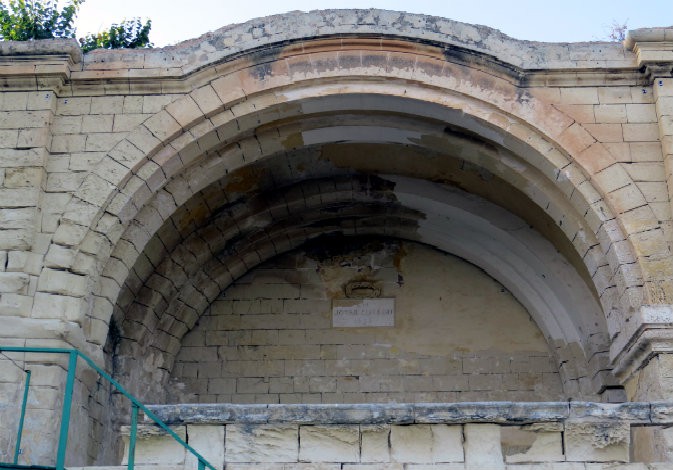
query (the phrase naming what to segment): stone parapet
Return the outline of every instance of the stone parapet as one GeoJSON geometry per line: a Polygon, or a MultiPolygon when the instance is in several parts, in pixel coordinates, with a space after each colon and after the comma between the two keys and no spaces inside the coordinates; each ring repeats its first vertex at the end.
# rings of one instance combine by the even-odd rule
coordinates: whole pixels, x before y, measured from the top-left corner
{"type": "MultiPolygon", "coordinates": [[[[171,425],[174,431],[217,467],[235,468],[239,465],[249,465],[255,468],[280,468],[311,463],[318,466],[337,464],[345,468],[413,468],[424,465],[441,465],[450,468],[507,468],[511,465],[545,464],[545,468],[583,468],[592,463],[612,462],[619,468],[648,468],[637,465],[621,467],[630,459],[630,426],[669,425],[673,422],[673,405],[669,403],[638,403],[606,404],[583,402],[551,402],[543,403],[485,402],[480,403],[424,404],[286,405],[154,405],[151,410],[171,425]]],[[[196,466],[194,458],[154,425],[143,424],[139,427],[138,442],[135,457],[139,464],[196,466]]],[[[127,445],[124,463],[128,458],[128,427],[122,430],[127,445]]]]}
{"type": "Polygon", "coordinates": [[[573,43],[571,53],[569,43],[544,43],[514,39],[493,28],[462,23],[439,17],[378,9],[332,9],[307,12],[297,11],[255,19],[242,24],[229,25],[194,39],[148,53],[144,50],[100,51],[84,55],[83,70],[110,69],[110,63],[118,63],[122,69],[157,69],[157,74],[163,75],[177,72],[192,73],[207,64],[228,59],[275,44],[303,43],[308,39],[339,36],[346,47],[358,35],[413,38],[420,43],[442,43],[451,48],[476,51],[489,56],[499,62],[510,63],[518,67],[534,69],[616,65],[622,67],[631,65],[633,60],[618,43],[573,43]]]}

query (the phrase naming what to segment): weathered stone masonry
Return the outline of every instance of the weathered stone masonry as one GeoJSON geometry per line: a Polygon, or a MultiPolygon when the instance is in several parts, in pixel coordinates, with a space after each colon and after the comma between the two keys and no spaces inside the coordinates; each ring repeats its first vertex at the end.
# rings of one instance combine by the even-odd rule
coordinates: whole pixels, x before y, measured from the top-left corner
{"type": "MultiPolygon", "coordinates": [[[[74,41],[4,42],[0,51],[0,345],[73,346],[90,355],[147,402],[337,403],[440,402],[470,400],[651,402],[671,399],[673,287],[671,180],[673,148],[673,29],[657,28],[631,31],[625,43],[542,44],[511,39],[492,29],[432,17],[377,10],[333,10],[275,16],[228,27],[170,48],[136,51],[97,51],[83,55],[74,41]],[[334,327],[331,307],[342,300],[363,298],[395,298],[394,324],[383,327],[334,327]]],[[[83,373],[77,386],[72,465],[116,460],[99,445],[119,427],[124,412],[94,376],[83,373]]],[[[53,357],[9,355],[18,365],[28,364],[36,373],[27,422],[25,462],[36,463],[50,454],[57,423],[46,418],[58,409],[64,364],[53,357]]],[[[10,455],[23,374],[17,365],[0,355],[0,420],[0,453],[10,455]]],[[[650,425],[632,428],[631,459],[671,460],[669,433],[650,425]]]]}

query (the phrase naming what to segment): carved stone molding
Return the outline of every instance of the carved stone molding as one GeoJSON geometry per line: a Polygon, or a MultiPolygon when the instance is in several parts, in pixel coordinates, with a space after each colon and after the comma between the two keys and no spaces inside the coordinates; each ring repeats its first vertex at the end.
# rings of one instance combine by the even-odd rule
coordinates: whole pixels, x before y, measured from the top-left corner
{"type": "Polygon", "coordinates": [[[624,43],[625,47],[635,53],[637,58],[637,65],[649,79],[651,83],[658,77],[669,77],[673,76],[673,28],[654,28],[630,30],[624,43]]]}
{"type": "Polygon", "coordinates": [[[350,280],[344,287],[344,293],[347,298],[377,298],[381,296],[381,287],[373,281],[365,280],[350,280]]]}
{"type": "Polygon", "coordinates": [[[615,375],[623,382],[644,366],[655,356],[662,353],[673,353],[673,305],[644,305],[629,321],[612,344],[611,353],[613,360],[615,375]]]}

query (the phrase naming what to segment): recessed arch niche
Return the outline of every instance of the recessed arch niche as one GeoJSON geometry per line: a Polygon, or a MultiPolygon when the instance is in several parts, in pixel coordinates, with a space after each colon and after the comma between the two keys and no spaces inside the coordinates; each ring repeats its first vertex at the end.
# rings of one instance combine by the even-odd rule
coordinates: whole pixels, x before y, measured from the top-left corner
{"type": "MultiPolygon", "coordinates": [[[[193,194],[178,206],[158,230],[139,243],[133,241],[133,223],[125,243],[141,252],[119,295],[113,319],[122,336],[115,346],[120,373],[139,380],[146,373],[155,374],[154,383],[167,383],[184,338],[213,303],[233,283],[263,263],[323,235],[376,236],[421,243],[468,261],[502,284],[526,310],[544,336],[563,385],[563,397],[592,397],[615,384],[606,365],[607,328],[601,305],[607,301],[599,296],[590,267],[601,265],[586,252],[578,253],[578,236],[591,238],[592,230],[567,195],[559,172],[538,163],[529,147],[511,136],[506,143],[499,130],[453,109],[433,111],[430,104],[421,116],[416,101],[401,98],[343,95],[343,100],[319,98],[301,103],[304,114],[278,117],[266,124],[260,116],[254,133],[213,144],[198,165],[188,166],[153,197],[155,202],[174,195],[187,184],[193,194]],[[232,167],[231,162],[242,157],[243,165],[232,167]],[[314,101],[324,106],[311,110],[314,101]]],[[[149,394],[163,401],[162,387],[149,394]]]]}

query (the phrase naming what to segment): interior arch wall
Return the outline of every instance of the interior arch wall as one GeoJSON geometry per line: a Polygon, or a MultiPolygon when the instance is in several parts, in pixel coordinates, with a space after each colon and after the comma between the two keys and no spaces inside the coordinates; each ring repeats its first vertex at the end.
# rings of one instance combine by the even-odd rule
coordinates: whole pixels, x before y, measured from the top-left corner
{"type": "MultiPolygon", "coordinates": [[[[191,129],[189,134],[185,134],[170,145],[177,147],[181,146],[178,142],[182,141],[187,146],[181,154],[175,150],[171,150],[172,147],[163,147],[161,158],[166,159],[165,164],[162,166],[153,161],[150,161],[144,166],[142,171],[137,170],[134,175],[126,183],[127,187],[122,192],[118,194],[113,202],[113,206],[118,206],[121,202],[127,208],[121,207],[117,209],[112,209],[112,212],[119,213],[123,220],[129,221],[128,216],[122,215],[137,204],[143,205],[141,201],[134,201],[130,207],[129,202],[140,197],[141,194],[146,194],[146,196],[152,193],[147,193],[147,187],[142,181],[137,178],[137,175],[144,174],[151,172],[148,176],[150,182],[148,187],[160,187],[161,183],[156,178],[160,178],[163,173],[170,170],[171,167],[176,164],[180,165],[186,162],[195,163],[190,159],[199,154],[193,153],[200,147],[194,142],[200,140],[197,136],[201,133],[203,133],[204,145],[208,139],[213,139],[213,132],[205,132],[209,126],[197,125],[191,129]],[[177,152],[171,158],[170,155],[173,151],[177,152]],[[191,144],[188,143],[187,139],[190,139],[191,144]],[[136,190],[131,189],[136,186],[136,190]],[[127,201],[124,203],[121,201],[127,201]],[[179,159],[181,163],[178,162],[179,159]]],[[[155,133],[159,136],[170,137],[166,132],[165,128],[160,130],[152,129],[151,132],[147,126],[153,127],[153,123],[159,123],[164,122],[168,118],[166,114],[161,113],[156,118],[134,133],[136,136],[131,136],[127,142],[120,144],[117,148],[111,155],[115,155],[115,158],[122,158],[122,157],[128,161],[128,157],[135,155],[143,155],[146,150],[150,154],[157,151],[160,147],[162,145],[161,140],[156,140],[155,133]],[[138,152],[141,148],[146,149],[146,145],[151,142],[155,142],[145,150],[138,152]],[[144,137],[148,137],[148,139],[141,139],[144,137]]],[[[634,290],[637,290],[637,285],[640,281],[636,273],[634,278],[634,272],[629,271],[629,277],[633,279],[627,283],[621,282],[616,282],[615,285],[624,285],[624,290],[620,293],[618,295],[622,301],[626,301],[633,296],[630,295],[625,295],[625,290],[630,287],[634,290]]],[[[90,213],[89,209],[82,211],[77,202],[74,202],[72,210],[68,211],[65,221],[67,221],[69,217],[73,217],[73,213],[77,213],[78,220],[86,214],[90,213]]],[[[570,168],[565,163],[556,165],[556,169],[560,170],[562,167],[566,173],[574,178],[579,175],[570,172],[570,168]]],[[[599,227],[603,227],[603,223],[607,221],[607,226],[611,224],[611,215],[607,215],[607,220],[605,215],[601,215],[597,224],[599,227]]],[[[184,108],[188,108],[190,107],[185,105],[191,101],[195,102],[193,98],[189,98],[186,102],[177,103],[174,109],[184,108]]],[[[524,132],[524,130],[513,125],[507,126],[508,132],[524,132]]],[[[619,263],[613,262],[612,263],[604,264],[604,266],[615,266],[618,271],[623,269],[619,263]]],[[[590,209],[594,205],[603,203],[599,195],[597,200],[589,204],[590,209]]],[[[609,245],[612,244],[623,241],[623,240],[615,240],[611,241],[607,240],[608,246],[605,252],[607,253],[609,249],[609,245]]],[[[576,182],[572,184],[578,187],[583,186],[584,190],[589,190],[590,186],[579,184],[583,181],[579,183],[576,182]]],[[[212,89],[203,86],[203,89],[199,89],[199,93],[206,93],[209,89],[212,95],[212,89]]],[[[529,132],[525,137],[527,141],[530,141],[531,137],[535,135],[529,132]]],[[[86,192],[86,188],[90,188],[92,186],[85,183],[81,190],[86,192]]],[[[251,101],[246,101],[243,109],[250,107],[251,101]]],[[[82,198],[80,200],[85,201],[89,198],[85,194],[81,194],[82,198]]],[[[201,124],[210,124],[214,119],[209,117],[209,121],[205,121],[201,124]]],[[[239,126],[243,120],[238,118],[236,121],[239,126]]],[[[611,230],[605,234],[615,234],[614,230],[611,230]]],[[[550,148],[546,148],[545,150],[550,156],[550,148]]],[[[103,185],[110,187],[111,183],[106,183],[103,185]]],[[[536,142],[535,145],[544,145],[540,142],[536,142]]],[[[184,125],[189,125],[190,121],[186,121],[184,125]]],[[[109,312],[111,307],[104,309],[109,312]]],[[[200,115],[202,119],[205,115],[201,113],[200,115]]],[[[536,155],[534,151],[531,155],[536,155]]],[[[557,157],[562,154],[556,154],[557,157]]],[[[111,223],[114,223],[114,217],[111,223]]],[[[604,209],[601,214],[605,213],[604,209]]],[[[390,84],[386,85],[390,88],[390,84]]],[[[197,92],[194,92],[196,97],[197,92]]],[[[169,118],[173,120],[175,120],[171,117],[169,118]]],[[[232,110],[236,109],[235,106],[232,110]]],[[[125,178],[128,178],[128,174],[125,178]]],[[[597,194],[593,194],[595,197],[597,194]]],[[[597,215],[599,212],[595,212],[597,215]]],[[[628,256],[626,253],[624,256],[628,256]]],[[[107,177],[109,180],[109,175],[107,177]]]]}
{"type": "Polygon", "coordinates": [[[566,400],[557,364],[540,329],[507,289],[474,266],[461,259],[420,244],[382,237],[323,236],[260,264],[223,291],[184,338],[170,375],[168,401],[180,403],[299,403],[444,402],[494,400],[507,401],[566,400]],[[364,282],[376,289],[381,298],[394,298],[394,319],[389,326],[335,328],[332,324],[332,300],[349,299],[343,288],[353,281],[364,282]]]}
{"type": "MultiPolygon", "coordinates": [[[[623,384],[630,400],[655,400],[670,396],[670,334],[673,276],[670,165],[670,27],[632,32],[626,43],[544,44],[513,40],[491,29],[417,15],[376,11],[323,11],[276,16],[226,28],[167,49],[81,52],[75,40],[3,42],[0,103],[0,303],[2,344],[76,347],[121,376],[163,384],[184,338],[223,290],[265,261],[327,234],[387,237],[463,254],[505,285],[530,312],[548,343],[567,396],[595,397],[596,390],[623,384]],[[427,189],[460,190],[520,217],[524,226],[499,225],[494,241],[485,228],[499,219],[482,206],[457,206],[427,189]],[[536,240],[562,253],[547,266],[559,280],[567,268],[591,302],[563,302],[573,287],[537,278],[536,258],[545,252],[536,240]],[[497,252],[525,232],[527,222],[539,233],[515,257],[520,270],[502,271],[512,257],[497,252]],[[104,348],[106,339],[147,362],[135,369],[119,367],[125,356],[104,348]],[[453,218],[473,225],[461,231],[447,222],[453,218]],[[477,246],[498,254],[492,261],[478,254],[477,246]],[[270,202],[275,191],[283,192],[285,204],[270,202]],[[546,288],[554,294],[552,299],[535,300],[546,288]],[[138,331],[115,328],[126,321],[138,331]],[[567,387],[576,382],[582,394],[567,387]]],[[[104,457],[99,447],[117,414],[103,411],[110,394],[84,373],[76,385],[75,467],[104,457]]],[[[47,377],[28,408],[41,414],[59,410],[59,365],[37,358],[47,377]]],[[[56,447],[38,437],[55,433],[58,422],[30,422],[31,448],[49,461],[56,447]]],[[[638,443],[639,454],[666,455],[668,446],[656,431],[638,443]]],[[[19,369],[0,358],[13,372],[0,375],[6,406],[22,379],[19,369]]],[[[0,448],[12,448],[12,438],[0,431],[0,448]]],[[[5,407],[0,420],[14,429],[5,407]]]]}
{"type": "MultiPolygon", "coordinates": [[[[135,275],[127,281],[117,318],[130,340],[121,344],[118,360],[125,364],[119,369],[131,374],[129,383],[140,383],[145,372],[169,374],[181,339],[224,288],[268,258],[292,249],[323,233],[363,234],[368,233],[421,241],[470,259],[515,291],[543,330],[564,377],[566,392],[575,396],[588,396],[613,383],[606,373],[606,341],[604,321],[596,300],[574,269],[554,248],[522,220],[476,197],[471,198],[463,192],[426,183],[390,177],[376,181],[369,180],[330,179],[274,194],[275,206],[264,206],[265,196],[230,209],[241,218],[232,218],[231,212],[225,211],[173,252],[143,284],[138,276],[151,275],[153,259],[134,268],[135,275]],[[322,185],[325,191],[307,200],[307,192],[322,185]],[[404,205],[397,208],[394,199],[404,200],[404,205]],[[585,336],[591,337],[593,342],[583,342],[585,336]],[[342,194],[333,191],[341,187],[342,194]]],[[[175,233],[175,225],[170,225],[159,234],[162,239],[175,233]]]]}
{"type": "MultiPolygon", "coordinates": [[[[65,215],[56,238],[61,241],[80,236],[85,259],[93,243],[105,253],[106,240],[101,240],[100,232],[105,230],[111,257],[104,264],[100,287],[92,287],[95,316],[88,317],[89,331],[105,332],[120,289],[141,255],[170,213],[189,201],[190,197],[224,172],[242,168],[278,149],[274,140],[258,140],[255,133],[263,123],[311,112],[310,105],[333,96],[355,95],[364,108],[386,103],[380,97],[411,97],[413,101],[403,101],[419,114],[413,103],[436,103],[440,106],[426,108],[446,111],[439,117],[485,142],[493,142],[522,159],[540,174],[532,179],[535,183],[518,185],[554,219],[565,211],[551,201],[564,201],[578,213],[582,236],[567,233],[594,280],[610,326],[609,334],[618,331],[628,311],[642,299],[642,278],[637,261],[612,211],[607,188],[600,191],[600,179],[587,180],[587,162],[612,167],[610,156],[588,132],[532,94],[522,94],[506,78],[489,76],[481,71],[465,69],[463,64],[444,64],[445,59],[429,53],[414,58],[415,67],[382,68],[374,63],[340,67],[330,65],[327,50],[308,64],[297,55],[297,64],[315,68],[314,72],[290,68],[287,61],[264,65],[271,73],[258,75],[256,65],[216,79],[170,105],[140,126],[115,148],[82,184],[65,215]],[[187,182],[180,174],[185,169],[201,170],[202,179],[190,177],[187,182]],[[159,190],[172,182],[174,190],[167,199],[159,190]],[[95,223],[99,226],[88,232],[79,228],[95,223]],[[218,172],[208,165],[225,162],[218,172]],[[101,216],[97,205],[107,208],[101,216]],[[230,151],[224,151],[227,144],[234,144],[230,151]],[[373,103],[366,95],[375,95],[373,103]],[[344,83],[335,83],[348,76],[344,83]],[[116,243],[123,238],[128,243],[116,243]]],[[[516,167],[516,161],[504,159],[495,165],[516,167]]],[[[95,344],[105,341],[101,334],[89,336],[95,344]]],[[[653,223],[651,215],[643,214],[645,223],[653,223]]],[[[48,290],[49,271],[43,283],[48,290]]],[[[637,197],[628,204],[638,204],[637,197]]]]}
{"type": "MultiPolygon", "coordinates": [[[[598,341],[599,346],[593,351],[586,350],[578,355],[572,352],[571,356],[576,357],[583,357],[583,360],[588,361],[595,359],[599,365],[594,368],[592,372],[588,373],[575,372],[570,375],[576,380],[580,378],[588,382],[596,381],[596,374],[598,370],[607,370],[606,365],[606,359],[600,359],[606,350],[605,343],[607,334],[601,333],[597,336],[592,336],[588,335],[584,338],[591,338],[590,342],[594,342],[598,341]],[[595,352],[599,352],[602,354],[595,356],[595,352]]],[[[130,226],[130,235],[127,239],[132,241],[133,250],[128,249],[131,245],[126,244],[122,246],[125,254],[122,255],[117,258],[113,255],[113,259],[120,259],[129,255],[133,256],[134,251],[139,252],[144,244],[149,242],[151,240],[150,231],[146,230],[140,230],[142,224],[139,224],[130,226]]],[[[151,366],[165,377],[165,372],[161,372],[161,370],[166,368],[170,363],[160,354],[151,354],[146,358],[147,366],[151,366]]],[[[201,296],[198,308],[188,308],[182,301],[180,304],[180,309],[183,313],[187,309],[193,312],[188,315],[191,317],[200,315],[200,313],[207,304],[201,296]]],[[[153,210],[141,212],[142,216],[138,218],[147,221],[154,221],[158,223],[160,222],[160,218],[155,217],[158,213],[157,209],[151,209],[153,210]]],[[[165,342],[174,343],[179,340],[178,337],[169,334],[159,333],[162,338],[158,343],[164,345],[158,349],[164,350],[166,349],[165,342]]],[[[208,178],[212,178],[212,175],[219,173],[208,166],[193,167],[200,171],[205,171],[204,175],[208,174],[208,178]]],[[[115,266],[123,268],[117,274],[117,282],[119,283],[124,282],[124,271],[123,266],[120,266],[119,262],[115,260],[115,264],[111,267],[116,270],[115,266]]],[[[589,389],[599,390],[606,384],[600,385],[602,379],[598,379],[598,385],[588,386],[584,387],[587,393],[589,389]]],[[[196,181],[200,181],[199,177],[192,177],[195,175],[189,175],[188,180],[190,185],[194,185],[196,181]]],[[[150,299],[145,303],[155,306],[158,304],[150,299]]],[[[567,339],[561,343],[566,345],[568,344],[575,343],[575,341],[567,341],[567,339]]],[[[135,306],[134,308],[142,310],[148,308],[141,306],[135,306]]],[[[569,214],[569,211],[557,210],[557,213],[562,213],[569,214]]],[[[235,155],[236,151],[235,148],[232,150],[225,150],[235,155]]],[[[134,283],[140,282],[142,285],[142,277],[139,277],[134,283]]],[[[605,284],[602,288],[607,288],[610,284],[605,284]]],[[[600,266],[600,262],[593,265],[596,266],[600,266]]],[[[156,307],[152,307],[147,312],[151,311],[156,307]]],[[[162,332],[166,328],[165,326],[161,328],[162,332]]],[[[108,272],[104,272],[104,276],[110,273],[108,272]]],[[[228,160],[219,159],[220,162],[228,160]]],[[[244,263],[243,266],[248,265],[250,263],[244,263]]],[[[613,384],[609,379],[608,384],[613,384]]],[[[146,262],[145,264],[146,268],[149,267],[146,262]]],[[[153,334],[158,334],[155,330],[153,334]]],[[[580,347],[580,351],[585,348],[580,347]]],[[[566,230],[567,228],[569,224],[566,224],[566,230]]],[[[603,272],[598,274],[602,276],[603,272]]],[[[162,299],[163,301],[167,301],[167,299],[162,299]]],[[[607,281],[606,277],[603,282],[607,281]]],[[[232,175],[236,175],[235,171],[232,175]]],[[[550,208],[548,204],[546,208],[550,208]]],[[[159,307],[160,311],[163,307],[159,307]]],[[[180,314],[185,316],[185,313],[180,314]]],[[[223,154],[217,154],[220,156],[223,154]]],[[[177,315],[171,315],[174,317],[177,315]]],[[[556,199],[559,200],[558,196],[556,199]]],[[[133,315],[136,316],[135,312],[133,315]]]]}
{"type": "MultiPolygon", "coordinates": [[[[157,222],[161,222],[156,218],[156,213],[161,211],[162,207],[157,210],[157,208],[155,208],[149,211],[144,211],[146,212],[142,215],[144,216],[146,221],[149,220],[150,222],[154,220],[157,220],[157,222]],[[152,214],[155,213],[155,215],[152,214]]],[[[204,175],[209,175],[208,178],[213,178],[213,174],[214,175],[218,173],[210,170],[213,170],[207,166],[203,165],[205,166],[197,167],[196,166],[197,171],[200,167],[204,172],[204,175]]],[[[227,161],[229,161],[229,158],[234,157],[232,158],[236,158],[236,152],[234,151],[235,152],[231,152],[231,157],[227,154],[224,155],[220,154],[220,158],[215,159],[220,162],[227,161]]],[[[182,201],[187,198],[184,197],[184,196],[176,194],[174,189],[172,195],[174,197],[178,197],[179,200],[182,201]]],[[[197,175],[191,175],[190,180],[190,184],[193,185],[196,179],[198,182],[198,178],[194,177],[197,175]]],[[[587,253],[588,252],[593,252],[588,248],[592,246],[590,243],[586,248],[587,253]]],[[[136,232],[138,232],[137,228],[131,228],[136,232]]],[[[579,238],[575,241],[579,242],[583,239],[579,238]]],[[[588,207],[584,206],[586,207],[581,208],[586,211],[588,207]]],[[[599,222],[599,227],[602,227],[602,224],[603,223],[599,222]]],[[[598,262],[600,263],[595,264],[599,266],[603,263],[598,262]]],[[[607,225],[606,223],[606,226],[610,225],[609,220],[607,225]]],[[[194,191],[193,189],[189,189],[188,191],[194,191]]],[[[163,198],[163,202],[167,202],[164,200],[167,198],[163,198]]],[[[586,185],[583,185],[586,187],[583,189],[587,189],[586,185]]],[[[188,187],[184,187],[183,191],[188,187]]],[[[609,232],[612,233],[616,233],[613,231],[609,232]]],[[[250,155],[248,155],[248,160],[250,157],[250,155]]],[[[254,158],[254,155],[251,156],[254,158]]],[[[600,202],[600,198],[599,201],[597,202],[600,202]]],[[[572,189],[571,192],[572,194],[572,189]]]]}

